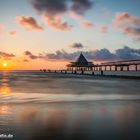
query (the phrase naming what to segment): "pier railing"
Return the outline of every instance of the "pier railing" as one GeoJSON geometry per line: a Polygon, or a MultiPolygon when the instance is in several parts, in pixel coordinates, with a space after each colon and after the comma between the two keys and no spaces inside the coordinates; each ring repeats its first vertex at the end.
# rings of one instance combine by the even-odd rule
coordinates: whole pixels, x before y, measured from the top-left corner
{"type": "Polygon", "coordinates": [[[101,65],[139,65],[140,63],[140,59],[138,60],[133,60],[121,61],[117,61],[111,62],[101,63],[101,65]]]}

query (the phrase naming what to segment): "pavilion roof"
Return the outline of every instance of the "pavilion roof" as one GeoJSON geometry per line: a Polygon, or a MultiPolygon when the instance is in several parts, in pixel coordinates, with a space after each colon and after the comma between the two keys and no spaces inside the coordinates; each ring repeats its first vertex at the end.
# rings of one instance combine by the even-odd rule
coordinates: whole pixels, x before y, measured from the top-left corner
{"type": "Polygon", "coordinates": [[[92,62],[88,62],[87,60],[82,53],[81,53],[77,60],[75,62],[71,62],[70,66],[93,66],[93,63],[92,62]]]}
{"type": "Polygon", "coordinates": [[[76,63],[81,64],[88,64],[88,62],[82,53],[81,53],[77,60],[76,59],[76,63]]]}

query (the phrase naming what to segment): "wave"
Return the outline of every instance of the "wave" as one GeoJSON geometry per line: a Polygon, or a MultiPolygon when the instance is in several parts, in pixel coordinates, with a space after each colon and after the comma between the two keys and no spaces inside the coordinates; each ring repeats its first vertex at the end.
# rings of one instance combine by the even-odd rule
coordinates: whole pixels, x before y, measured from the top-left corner
{"type": "Polygon", "coordinates": [[[139,101],[140,99],[140,95],[113,95],[115,94],[107,95],[80,95],[64,94],[46,94],[40,94],[38,95],[37,93],[28,95],[23,94],[20,93],[13,96],[0,98],[1,98],[1,104],[5,103],[10,104],[17,104],[32,103],[36,104],[47,103],[59,103],[76,102],[87,102],[104,101],[126,101],[135,100],[139,101]]]}

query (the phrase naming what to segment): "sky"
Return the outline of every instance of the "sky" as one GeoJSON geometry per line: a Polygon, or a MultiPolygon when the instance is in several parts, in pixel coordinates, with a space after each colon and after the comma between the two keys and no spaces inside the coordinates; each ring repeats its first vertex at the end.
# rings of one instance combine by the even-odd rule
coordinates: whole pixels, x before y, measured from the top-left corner
{"type": "Polygon", "coordinates": [[[139,8],[140,2],[139,0],[124,0],[126,1],[118,0],[0,0],[0,69],[13,69],[17,70],[32,69],[40,69],[44,68],[49,69],[63,69],[70,62],[75,60],[82,51],[88,60],[98,63],[106,61],[125,60],[136,59],[140,59],[140,12],[139,8]]]}

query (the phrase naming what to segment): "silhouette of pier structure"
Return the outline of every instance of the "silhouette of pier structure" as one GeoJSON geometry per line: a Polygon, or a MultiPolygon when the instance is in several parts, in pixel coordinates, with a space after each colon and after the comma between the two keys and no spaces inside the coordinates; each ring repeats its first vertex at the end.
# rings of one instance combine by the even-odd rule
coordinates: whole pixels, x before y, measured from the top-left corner
{"type": "Polygon", "coordinates": [[[95,64],[91,62],[88,62],[87,60],[82,53],[81,53],[77,60],[75,62],[71,62],[71,63],[67,65],[67,70],[78,71],[104,71],[108,70],[113,71],[122,71],[126,70],[127,71],[131,70],[130,67],[133,66],[135,71],[139,70],[138,69],[138,65],[140,65],[140,59],[138,60],[139,59],[135,60],[131,60],[119,61],[107,62],[99,64],[95,64]]]}
{"type": "Polygon", "coordinates": [[[43,72],[66,74],[87,75],[91,75],[96,77],[100,76],[105,77],[111,77],[122,78],[126,78],[139,79],[140,81],[140,59],[134,60],[116,61],[100,63],[101,64],[95,64],[92,62],[87,61],[87,60],[82,53],[81,53],[77,60],[75,62],[71,62],[67,65],[67,69],[53,70],[49,70],[43,69],[39,70],[43,72]]]}
{"type": "Polygon", "coordinates": [[[67,70],[73,70],[71,71],[76,70],[82,70],[80,71],[88,70],[92,70],[94,66],[95,65],[91,62],[88,62],[87,60],[82,53],[81,53],[77,60],[75,61],[77,62],[71,62],[71,63],[67,65],[67,70]]]}

